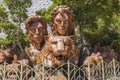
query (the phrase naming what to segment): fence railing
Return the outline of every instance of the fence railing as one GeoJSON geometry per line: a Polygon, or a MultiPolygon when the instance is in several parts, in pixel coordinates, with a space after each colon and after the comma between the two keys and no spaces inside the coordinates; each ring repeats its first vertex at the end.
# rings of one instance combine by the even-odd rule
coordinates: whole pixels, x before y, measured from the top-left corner
{"type": "Polygon", "coordinates": [[[33,67],[28,66],[30,65],[23,64],[23,62],[22,62],[19,64],[16,63],[12,64],[7,64],[5,61],[4,63],[0,65],[0,80],[54,80],[52,79],[57,80],[120,80],[120,62],[117,61],[113,59],[109,64],[106,63],[102,60],[100,63],[96,65],[90,63],[89,62],[87,66],[85,65],[80,66],[82,67],[77,67],[77,66],[69,62],[69,61],[63,65],[60,66],[55,68],[51,67],[48,67],[50,68],[44,66],[44,64],[37,65],[33,67]],[[55,78],[57,79],[54,79],[55,78]]]}

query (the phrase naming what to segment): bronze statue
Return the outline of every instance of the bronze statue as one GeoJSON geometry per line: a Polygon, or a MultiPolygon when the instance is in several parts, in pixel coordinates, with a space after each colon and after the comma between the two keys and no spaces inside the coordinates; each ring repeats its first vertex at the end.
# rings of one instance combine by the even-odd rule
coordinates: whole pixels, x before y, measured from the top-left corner
{"type": "Polygon", "coordinates": [[[59,36],[57,35],[62,36],[68,36],[75,35],[75,31],[74,24],[73,16],[74,16],[73,12],[69,7],[65,6],[58,6],[56,7],[55,7],[51,15],[51,27],[53,36],[54,35],[55,35],[59,36]]]}
{"type": "MultiPolygon", "coordinates": [[[[59,78],[59,80],[67,80],[63,73],[59,72],[54,72],[54,73],[50,75],[49,76],[49,72],[46,71],[52,67],[54,68],[60,66],[64,64],[70,59],[74,57],[75,57],[75,53],[76,53],[75,49],[74,40],[74,36],[55,36],[49,35],[51,36],[46,36],[45,39],[45,44],[41,51],[40,57],[42,61],[44,64],[45,69],[45,73],[47,72],[48,74],[45,74],[45,79],[46,80],[56,80],[56,78],[59,78]],[[61,77],[61,78],[58,77],[62,76],[61,77]]],[[[37,72],[35,72],[35,78],[39,80],[41,80],[43,76],[40,74],[42,70],[41,66],[37,65],[34,67],[35,69],[39,68],[39,71],[37,72]]]]}
{"type": "MultiPolygon", "coordinates": [[[[0,63],[2,63],[6,61],[6,62],[10,64],[10,62],[11,64],[14,59],[14,56],[17,56],[16,52],[17,53],[15,50],[15,47],[9,48],[5,48],[1,47],[0,52],[0,63]]],[[[16,57],[16,59],[17,59],[17,58],[16,57]]]]}
{"type": "Polygon", "coordinates": [[[41,16],[32,16],[28,18],[27,17],[25,24],[26,24],[26,28],[28,35],[28,39],[30,43],[30,47],[28,50],[26,47],[25,51],[26,49],[26,52],[32,61],[36,61],[37,57],[40,52],[42,48],[45,43],[44,37],[48,34],[47,31],[47,27],[45,18],[41,16]]]}
{"type": "MultiPolygon", "coordinates": [[[[70,9],[71,8],[65,5],[63,5],[55,7],[51,14],[51,23],[52,35],[55,36],[75,36],[75,32],[74,21],[73,16],[74,18],[74,14],[73,11],[70,9]]],[[[75,42],[75,37],[74,40],[73,42],[75,42]]],[[[72,61],[73,62],[72,58],[70,61],[72,61]]],[[[77,62],[78,61],[75,62],[76,64],[77,62]]],[[[76,52],[75,54],[77,55],[76,52]]],[[[77,60],[77,57],[76,58],[77,60]]]]}
{"type": "Polygon", "coordinates": [[[45,45],[42,50],[41,53],[41,57],[46,66],[50,67],[55,66],[59,66],[67,62],[67,60],[68,60],[75,56],[76,53],[75,48],[74,41],[74,37],[72,36],[48,36],[47,38],[46,36],[46,41],[45,45]]]}
{"type": "Polygon", "coordinates": [[[26,29],[28,34],[28,38],[29,42],[33,45],[31,46],[34,46],[35,49],[40,50],[41,50],[42,47],[44,43],[44,36],[47,35],[47,27],[45,18],[41,16],[32,16],[27,19],[25,25],[26,23],[26,29]]]}

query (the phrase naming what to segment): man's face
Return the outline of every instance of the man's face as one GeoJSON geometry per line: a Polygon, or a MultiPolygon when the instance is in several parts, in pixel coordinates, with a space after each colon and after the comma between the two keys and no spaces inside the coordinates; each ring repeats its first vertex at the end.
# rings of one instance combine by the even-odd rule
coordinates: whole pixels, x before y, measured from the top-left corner
{"type": "Polygon", "coordinates": [[[44,36],[44,29],[43,25],[39,22],[34,22],[36,23],[32,23],[30,26],[29,33],[28,34],[29,40],[33,41],[40,42],[43,40],[44,36]]]}
{"type": "Polygon", "coordinates": [[[59,35],[65,35],[67,33],[69,26],[69,18],[67,14],[65,13],[64,12],[61,16],[60,12],[59,15],[58,13],[54,20],[55,26],[56,26],[56,30],[59,35]]]}

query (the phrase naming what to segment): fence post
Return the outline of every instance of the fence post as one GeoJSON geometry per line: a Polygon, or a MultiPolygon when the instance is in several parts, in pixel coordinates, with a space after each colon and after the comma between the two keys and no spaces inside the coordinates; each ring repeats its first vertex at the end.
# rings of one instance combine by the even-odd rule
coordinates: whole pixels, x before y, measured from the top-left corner
{"type": "Polygon", "coordinates": [[[115,63],[115,59],[113,59],[113,63],[114,73],[114,80],[116,80],[116,68],[115,63]]]}
{"type": "Polygon", "coordinates": [[[102,77],[103,79],[102,80],[106,79],[105,78],[104,69],[104,62],[102,58],[102,77]]]}
{"type": "Polygon", "coordinates": [[[21,61],[21,65],[20,68],[21,66],[20,70],[21,68],[20,73],[20,80],[22,80],[23,76],[23,61],[21,61]]]}
{"type": "Polygon", "coordinates": [[[88,61],[88,80],[91,80],[90,75],[90,58],[88,61]]]}
{"type": "Polygon", "coordinates": [[[70,80],[70,63],[68,59],[68,80],[70,80]]]}
{"type": "Polygon", "coordinates": [[[3,80],[6,80],[6,73],[5,75],[6,71],[6,61],[5,60],[4,65],[3,69],[4,67],[3,74],[3,80]]]}
{"type": "Polygon", "coordinates": [[[45,72],[44,70],[45,66],[43,62],[42,64],[42,80],[44,80],[44,76],[45,72]]]}

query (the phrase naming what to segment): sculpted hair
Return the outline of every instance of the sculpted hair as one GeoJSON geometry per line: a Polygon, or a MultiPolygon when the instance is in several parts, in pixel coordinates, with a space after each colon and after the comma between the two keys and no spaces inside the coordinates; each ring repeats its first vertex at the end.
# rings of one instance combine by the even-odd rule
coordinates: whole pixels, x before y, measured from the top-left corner
{"type": "Polygon", "coordinates": [[[40,16],[32,16],[28,18],[27,18],[25,22],[25,26],[27,27],[25,27],[27,31],[28,33],[30,29],[32,23],[39,22],[43,25],[45,34],[46,36],[48,34],[47,31],[46,19],[44,17],[40,16]]]}
{"type": "Polygon", "coordinates": [[[50,22],[51,26],[51,27],[53,35],[57,35],[56,34],[55,26],[56,28],[54,21],[54,20],[58,13],[59,14],[60,13],[61,14],[66,13],[66,14],[69,18],[69,27],[68,31],[66,35],[68,36],[73,35],[75,35],[75,31],[74,22],[73,16],[74,16],[73,10],[71,10],[68,6],[64,5],[60,6],[55,7],[51,14],[51,24],[50,22]]]}

